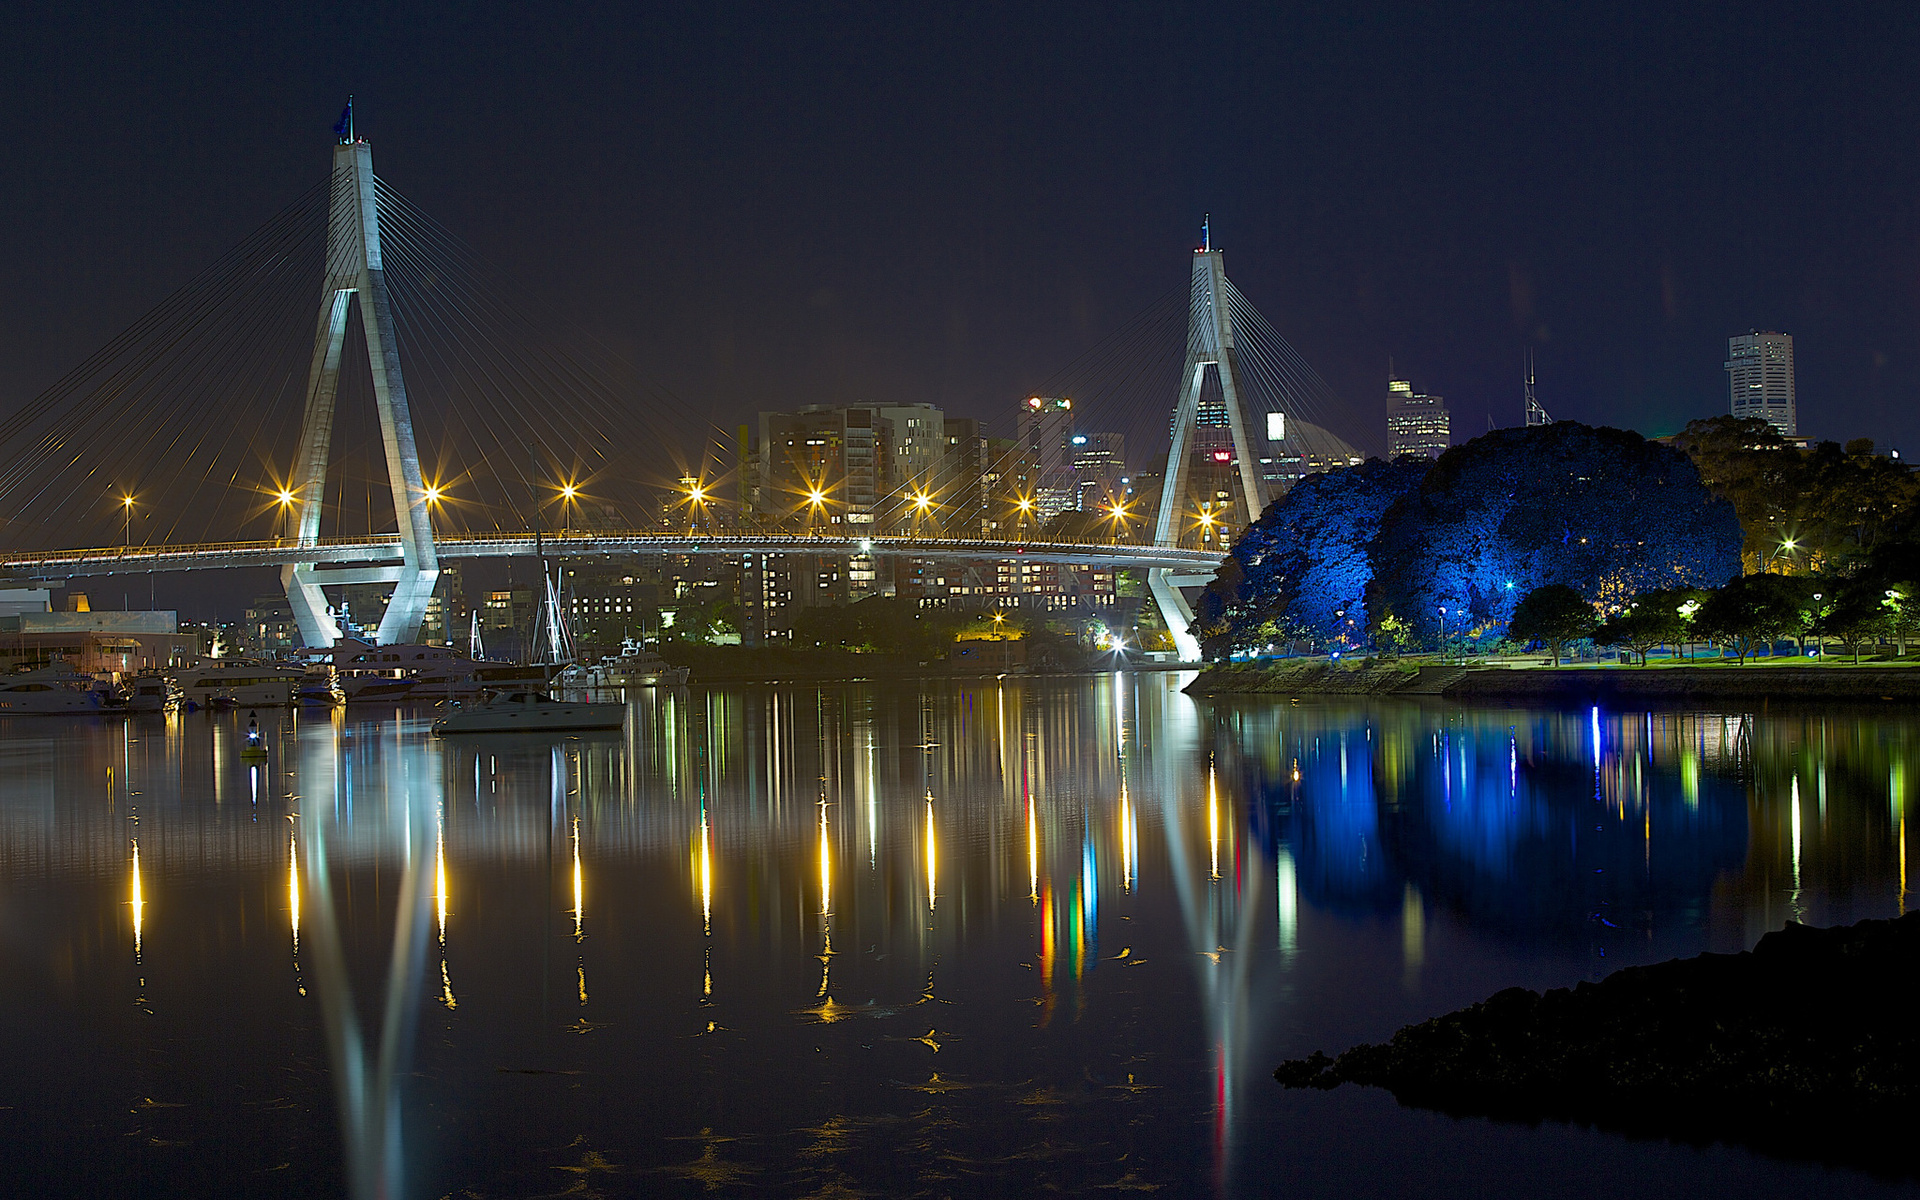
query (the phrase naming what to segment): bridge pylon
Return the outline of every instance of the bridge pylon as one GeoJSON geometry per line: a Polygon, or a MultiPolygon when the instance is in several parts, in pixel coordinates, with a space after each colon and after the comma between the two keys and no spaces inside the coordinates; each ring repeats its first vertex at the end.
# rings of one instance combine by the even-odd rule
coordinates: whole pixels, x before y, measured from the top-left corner
{"type": "Polygon", "coordinates": [[[334,151],[325,278],[315,338],[302,434],[289,487],[297,517],[298,546],[316,549],[313,559],[284,566],[281,578],[304,643],[310,647],[331,646],[342,634],[330,612],[322,586],[391,581],[395,588],[377,631],[377,641],[386,644],[416,639],[440,570],[381,255],[378,210],[370,144],[353,137],[349,126],[334,151]],[[321,570],[320,529],[341,362],[350,302],[358,300],[399,534],[400,565],[321,570]]]}
{"type": "MultiPolygon", "coordinates": [[[[1187,489],[1193,444],[1198,427],[1200,394],[1209,366],[1218,374],[1242,487],[1246,523],[1251,525],[1265,508],[1266,498],[1259,460],[1255,452],[1255,424],[1236,349],[1223,252],[1211,248],[1209,228],[1203,224],[1203,246],[1193,254],[1187,351],[1180,392],[1173,418],[1172,440],[1156,524],[1155,545],[1175,547],[1185,525],[1187,489]]],[[[1155,568],[1148,571],[1148,585],[1183,661],[1197,661],[1201,655],[1198,641],[1190,632],[1194,612],[1168,569],[1155,568]]]]}

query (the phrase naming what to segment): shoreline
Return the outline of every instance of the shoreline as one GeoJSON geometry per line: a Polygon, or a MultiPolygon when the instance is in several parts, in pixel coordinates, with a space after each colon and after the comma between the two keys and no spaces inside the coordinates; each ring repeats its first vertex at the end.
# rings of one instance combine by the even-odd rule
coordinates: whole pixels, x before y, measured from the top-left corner
{"type": "Polygon", "coordinates": [[[1901,1134],[1920,1111],[1920,1041],[1908,1017],[1905,998],[1920,975],[1920,912],[1821,930],[1790,922],[1741,954],[1705,954],[1617,971],[1602,980],[1541,992],[1512,987],[1462,1010],[1402,1028],[1389,1041],[1283,1062],[1274,1075],[1285,1088],[1327,1090],[1348,1082],[1387,1089],[1403,1105],[1466,1116],[1532,1123],[1550,1119],[1691,1143],[1725,1142],[1775,1156],[1839,1163],[1894,1177],[1915,1174],[1901,1134]]]}
{"type": "Polygon", "coordinates": [[[1194,696],[1272,695],[1276,696],[1388,695],[1470,701],[1536,701],[1589,702],[1657,700],[1840,700],[1920,703],[1920,671],[1905,665],[1820,666],[1746,665],[1627,667],[1515,667],[1390,663],[1340,665],[1320,659],[1308,662],[1282,660],[1273,664],[1243,663],[1209,666],[1186,690],[1194,696]]]}

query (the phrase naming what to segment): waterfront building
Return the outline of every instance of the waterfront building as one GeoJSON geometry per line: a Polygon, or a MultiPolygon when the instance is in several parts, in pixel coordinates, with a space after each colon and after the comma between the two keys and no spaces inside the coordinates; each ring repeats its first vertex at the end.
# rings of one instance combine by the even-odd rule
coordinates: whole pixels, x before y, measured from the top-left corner
{"type": "Polygon", "coordinates": [[[201,656],[202,640],[198,632],[181,633],[174,610],[136,611],[22,612],[0,616],[0,671],[11,671],[61,662],[84,674],[131,674],[192,665],[201,656]]]}
{"type": "Polygon", "coordinates": [[[1391,378],[1388,383],[1389,408],[1387,417],[1388,455],[1390,460],[1407,456],[1437,459],[1450,447],[1450,416],[1441,396],[1416,392],[1408,380],[1391,378]]]}
{"type": "Polygon", "coordinates": [[[1731,415],[1737,418],[1758,418],[1766,421],[1785,437],[1797,437],[1797,410],[1793,338],[1789,333],[1756,330],[1729,338],[1728,359],[1724,365],[1729,377],[1731,415]]]}
{"type": "Polygon", "coordinates": [[[232,653],[250,657],[277,658],[288,654],[301,646],[301,636],[289,601],[283,592],[255,597],[244,611],[232,653]]]}

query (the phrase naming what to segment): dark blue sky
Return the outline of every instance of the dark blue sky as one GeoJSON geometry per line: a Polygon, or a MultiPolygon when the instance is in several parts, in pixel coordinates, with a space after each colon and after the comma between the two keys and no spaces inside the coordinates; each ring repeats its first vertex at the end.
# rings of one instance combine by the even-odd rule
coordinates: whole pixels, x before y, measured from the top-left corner
{"type": "Polygon", "coordinates": [[[14,14],[0,58],[13,144],[0,169],[10,229],[0,339],[0,406],[20,404],[282,206],[327,169],[330,124],[349,91],[388,181],[530,286],[534,301],[625,350],[650,377],[725,422],[756,408],[838,399],[924,399],[979,416],[1000,411],[1184,277],[1202,211],[1210,211],[1234,281],[1354,407],[1353,425],[1378,449],[1385,359],[1453,403],[1457,434],[1518,421],[1521,348],[1537,349],[1542,401],[1557,416],[1663,432],[1725,407],[1724,338],[1755,325],[1796,334],[1803,431],[1920,445],[1920,152],[1920,94],[1913,84],[1920,20],[1910,4],[1280,5],[502,5],[485,0],[463,7],[49,5],[14,14]]]}

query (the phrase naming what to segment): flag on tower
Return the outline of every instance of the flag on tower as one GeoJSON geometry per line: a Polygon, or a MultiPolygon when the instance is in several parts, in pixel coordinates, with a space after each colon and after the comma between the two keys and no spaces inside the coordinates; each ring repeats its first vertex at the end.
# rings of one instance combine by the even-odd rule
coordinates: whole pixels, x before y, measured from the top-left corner
{"type": "Polygon", "coordinates": [[[333,130],[343,144],[353,141],[352,120],[352,99],[350,96],[333,130]]]}

